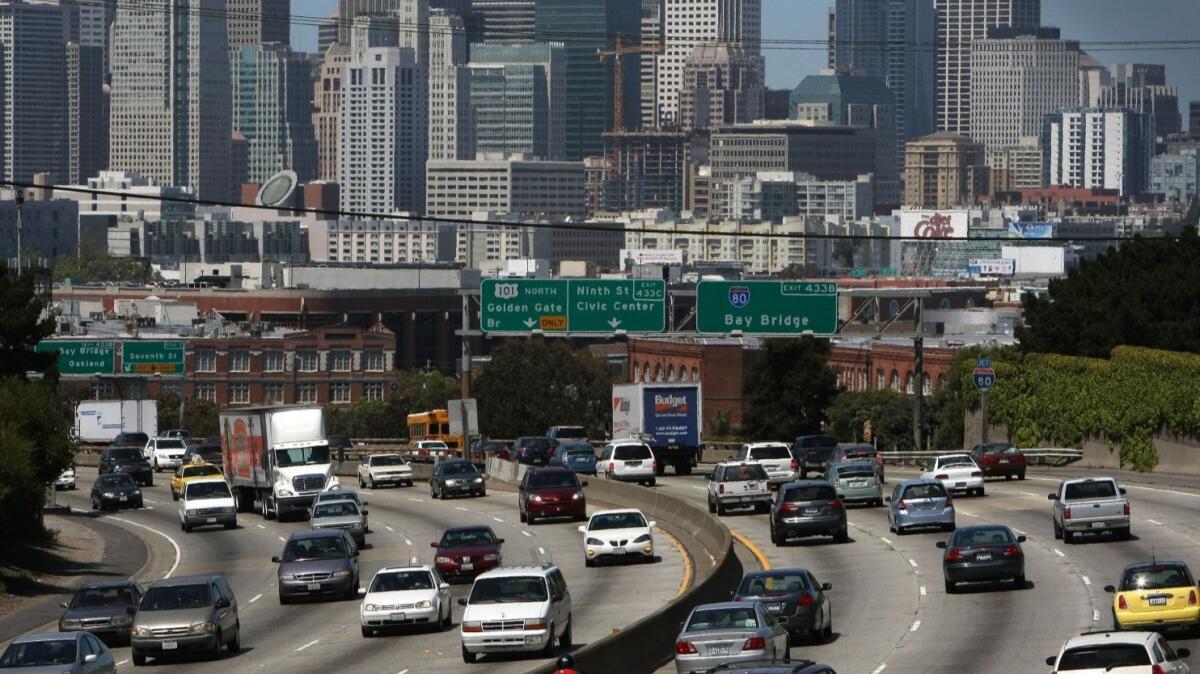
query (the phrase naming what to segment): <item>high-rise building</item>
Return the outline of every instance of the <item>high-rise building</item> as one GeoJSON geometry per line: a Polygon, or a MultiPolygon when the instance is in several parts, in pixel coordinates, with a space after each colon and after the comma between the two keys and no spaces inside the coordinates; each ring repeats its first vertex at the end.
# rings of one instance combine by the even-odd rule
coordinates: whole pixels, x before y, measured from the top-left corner
{"type": "Polygon", "coordinates": [[[1020,138],[1016,144],[1002,147],[987,152],[986,160],[989,166],[990,194],[1042,187],[1043,173],[1043,158],[1039,135],[1020,138]]]}
{"type": "Polygon", "coordinates": [[[904,142],[930,134],[934,129],[934,91],[936,56],[931,46],[936,39],[936,16],[933,0],[838,0],[832,13],[834,62],[830,67],[838,71],[854,73],[883,79],[893,94],[896,115],[897,157],[903,157],[904,142]]]}
{"type": "Polygon", "coordinates": [[[1200,138],[1200,101],[1191,101],[1189,104],[1189,134],[1194,138],[1200,138]]]}
{"type": "Polygon", "coordinates": [[[473,120],[470,99],[470,69],[468,65],[468,46],[465,20],[458,14],[442,10],[434,10],[430,19],[429,77],[429,160],[474,158],[473,120]]]}
{"type": "Polygon", "coordinates": [[[1149,183],[1149,164],[1154,152],[1153,118],[1148,115],[1127,109],[1076,108],[1046,115],[1043,133],[1044,168],[1047,185],[1086,188],[1116,189],[1122,195],[1135,195],[1145,191],[1149,183]]]}
{"type": "Polygon", "coordinates": [[[0,51],[2,55],[2,105],[3,113],[1,154],[4,179],[30,183],[35,173],[49,172],[55,181],[67,177],[68,147],[66,36],[67,32],[67,13],[64,7],[56,5],[13,2],[0,5],[0,51]]]}
{"type": "Polygon", "coordinates": [[[1102,64],[1093,57],[1085,52],[1081,51],[1080,56],[1079,83],[1079,99],[1077,105],[1081,107],[1096,107],[1100,105],[1100,97],[1102,89],[1111,85],[1112,75],[1108,68],[1102,64]]]}
{"type": "Polygon", "coordinates": [[[338,41],[339,16],[336,7],[330,16],[320,21],[318,25],[318,53],[322,55],[326,53],[329,47],[338,41]]]}
{"type": "Polygon", "coordinates": [[[313,124],[311,63],[305,54],[294,52],[285,44],[266,44],[242,47],[235,53],[233,99],[233,128],[247,139],[247,178],[250,183],[262,183],[281,170],[292,170],[303,183],[317,178],[318,170],[317,146],[313,124]]]}
{"type": "Polygon", "coordinates": [[[226,12],[228,19],[227,27],[230,50],[236,50],[244,46],[272,43],[286,45],[290,43],[290,8],[291,0],[227,0],[226,12]]]}
{"type": "Polygon", "coordinates": [[[836,4],[828,7],[827,18],[827,25],[826,68],[831,70],[835,70],[837,66],[836,46],[837,34],[837,9],[836,4]]]}
{"type": "Polygon", "coordinates": [[[765,117],[765,64],[762,57],[749,55],[741,47],[726,45],[703,45],[695,48],[685,63],[679,104],[681,129],[685,131],[717,128],[723,125],[751,122],[765,117]]]}
{"type": "Polygon", "coordinates": [[[683,81],[683,71],[686,60],[696,46],[713,43],[735,43],[742,47],[748,55],[757,56],[760,52],[761,26],[761,0],[672,0],[666,3],[663,18],[664,52],[658,56],[657,108],[663,125],[677,125],[679,121],[679,96],[683,81]]]}
{"type": "Polygon", "coordinates": [[[351,60],[343,74],[338,178],[341,209],[358,212],[389,214],[399,211],[421,213],[425,206],[425,165],[427,154],[427,75],[425,69],[417,64],[413,50],[394,47],[365,47],[353,44],[351,60]]]}
{"type": "Polygon", "coordinates": [[[1062,40],[1056,28],[1023,29],[997,28],[989,31],[988,38],[973,42],[971,57],[972,90],[971,97],[971,137],[984,146],[991,166],[991,156],[1002,149],[1017,145],[1022,138],[1039,136],[1047,113],[1077,105],[1080,61],[1079,42],[1071,40],[1062,40]]]}
{"type": "Polygon", "coordinates": [[[980,195],[986,194],[988,184],[988,170],[985,163],[983,147],[966,136],[947,132],[939,132],[907,143],[906,149],[904,206],[921,209],[943,209],[973,205],[980,195]]]}
{"type": "Polygon", "coordinates": [[[583,162],[539,161],[517,156],[502,158],[480,153],[477,159],[434,161],[428,162],[428,214],[433,217],[468,218],[476,211],[489,211],[506,214],[539,214],[549,217],[583,217],[586,209],[585,172],[583,162]]]}
{"type": "Polygon", "coordinates": [[[470,42],[526,42],[534,40],[536,28],[536,0],[471,0],[471,7],[476,31],[471,34],[470,42]]]}
{"type": "Polygon", "coordinates": [[[1111,84],[1100,91],[1099,106],[1109,108],[1123,107],[1147,114],[1154,120],[1154,134],[1162,138],[1182,131],[1182,118],[1180,113],[1177,87],[1167,84],[1164,65],[1150,64],[1124,63],[1115,65],[1111,70],[1112,76],[1111,84]]]}
{"type": "Polygon", "coordinates": [[[971,46],[976,41],[986,38],[988,29],[997,27],[1034,28],[1039,27],[1041,0],[935,0],[937,22],[936,45],[936,129],[965,135],[971,133],[971,109],[970,96],[972,88],[971,63],[971,46]]]}
{"type": "Polygon", "coordinates": [[[106,0],[75,0],[74,4],[78,11],[78,43],[84,47],[101,47],[103,73],[107,74],[110,68],[109,61],[110,31],[116,14],[116,4],[106,0]]]}
{"type": "Polygon", "coordinates": [[[599,196],[595,210],[624,211],[664,208],[678,213],[683,206],[684,177],[690,155],[689,134],[679,131],[664,131],[605,133],[606,152],[599,167],[599,196]]]}
{"type": "Polygon", "coordinates": [[[352,28],[355,24],[355,19],[361,16],[370,15],[380,15],[388,13],[399,8],[400,4],[407,0],[338,0],[336,15],[338,19],[338,42],[344,45],[350,45],[352,41],[352,28]]]}
{"type": "MultiPolygon", "coordinates": [[[[641,128],[655,129],[659,123],[657,108],[658,59],[652,54],[646,54],[639,60],[641,128]]],[[[665,12],[665,0],[642,0],[640,27],[640,45],[662,45],[664,40],[663,27],[663,19],[665,12]]]]}
{"type": "Polygon", "coordinates": [[[135,170],[161,184],[192,187],[200,199],[226,199],[231,195],[230,162],[232,127],[231,89],[225,5],[221,0],[176,0],[168,5],[152,7],[119,5],[113,30],[112,85],[110,124],[110,167],[114,170],[135,170]]]}
{"type": "Polygon", "coordinates": [[[340,144],[341,106],[343,73],[351,58],[350,46],[335,42],[325,52],[319,68],[319,74],[312,99],[313,105],[313,124],[317,141],[318,163],[318,179],[334,182],[337,178],[339,169],[338,149],[340,144]]]}
{"type": "Polygon", "coordinates": [[[475,44],[471,51],[470,99],[474,121],[475,151],[490,154],[519,154],[549,160],[561,160],[565,153],[565,55],[562,43],[533,43],[489,44],[475,44]]]}
{"type": "Polygon", "coordinates": [[[1162,195],[1167,201],[1178,202],[1186,205],[1195,199],[1200,198],[1200,154],[1193,150],[1189,152],[1156,155],[1151,161],[1150,192],[1162,195]]]}
{"type": "Polygon", "coordinates": [[[394,9],[387,14],[394,22],[398,35],[398,47],[413,49],[419,66],[428,67],[430,35],[429,29],[430,5],[429,0],[398,0],[394,9]]]}
{"type": "Polygon", "coordinates": [[[104,90],[105,73],[103,47],[97,46],[85,46],[72,42],[66,48],[67,88],[67,130],[68,152],[66,179],[72,184],[80,184],[108,167],[108,133],[109,115],[108,98],[104,90]]]}

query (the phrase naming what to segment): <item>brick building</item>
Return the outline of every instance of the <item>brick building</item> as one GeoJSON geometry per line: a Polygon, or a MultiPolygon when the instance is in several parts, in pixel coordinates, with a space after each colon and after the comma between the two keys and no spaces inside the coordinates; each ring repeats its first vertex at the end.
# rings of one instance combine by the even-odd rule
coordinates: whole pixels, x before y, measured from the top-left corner
{"type": "MultiPolygon", "coordinates": [[[[916,384],[914,349],[911,343],[891,342],[860,342],[833,345],[827,365],[837,373],[839,386],[846,390],[857,391],[888,389],[914,395],[916,384]]],[[[954,348],[926,346],[923,350],[924,363],[923,368],[926,374],[924,393],[930,395],[944,386],[946,373],[955,352],[954,348]]]]}

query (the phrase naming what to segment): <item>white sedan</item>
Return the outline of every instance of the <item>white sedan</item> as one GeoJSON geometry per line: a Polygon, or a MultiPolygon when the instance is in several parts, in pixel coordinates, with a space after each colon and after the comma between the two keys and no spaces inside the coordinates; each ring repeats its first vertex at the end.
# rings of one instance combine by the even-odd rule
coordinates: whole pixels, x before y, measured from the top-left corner
{"type": "Polygon", "coordinates": [[[963,492],[980,496],[984,496],[985,492],[983,474],[982,470],[968,454],[949,454],[933,458],[929,469],[921,475],[921,479],[940,481],[948,492],[963,492]]]}
{"type": "Polygon", "coordinates": [[[394,454],[390,453],[364,456],[358,468],[358,479],[360,488],[368,488],[373,489],[382,484],[413,486],[413,479],[412,468],[403,458],[400,454],[394,454]]]}
{"type": "Polygon", "coordinates": [[[53,483],[54,488],[57,490],[63,489],[74,490],[76,489],[76,476],[74,467],[70,467],[63,472],[53,483]]]}
{"type": "Polygon", "coordinates": [[[594,566],[599,559],[636,559],[640,561],[654,561],[654,545],[651,530],[657,524],[652,521],[648,522],[640,511],[635,509],[599,511],[593,514],[586,525],[580,525],[578,529],[584,537],[585,566],[594,566]]]}
{"type": "Polygon", "coordinates": [[[361,631],[364,638],[373,637],[380,629],[410,626],[428,627],[435,631],[443,631],[451,626],[451,606],[450,586],[439,575],[436,570],[426,565],[418,565],[413,557],[413,564],[408,566],[386,567],[376,573],[366,590],[360,590],[364,595],[360,610],[361,631]]]}

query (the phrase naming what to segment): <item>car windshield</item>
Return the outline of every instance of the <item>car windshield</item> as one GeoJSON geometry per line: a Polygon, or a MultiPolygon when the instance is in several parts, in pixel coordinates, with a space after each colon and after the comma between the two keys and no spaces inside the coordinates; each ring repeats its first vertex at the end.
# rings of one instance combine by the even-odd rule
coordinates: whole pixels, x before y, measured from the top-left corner
{"type": "Polygon", "coordinates": [[[133,588],[126,586],[85,588],[76,592],[69,605],[72,609],[87,608],[99,608],[117,605],[127,605],[134,604],[136,600],[133,588]]]}
{"type": "Polygon", "coordinates": [[[187,484],[184,498],[190,500],[201,499],[232,498],[228,484],[223,481],[212,481],[208,482],[191,483],[187,484]]]}
{"type": "Polygon", "coordinates": [[[1183,566],[1170,565],[1158,567],[1139,569],[1126,573],[1121,584],[1121,591],[1142,590],[1149,590],[1184,587],[1194,585],[1191,574],[1187,568],[1183,566]]]}
{"type": "Polygon", "coordinates": [[[404,459],[398,455],[384,455],[382,456],[376,456],[371,459],[370,464],[372,467],[381,466],[391,466],[404,465],[404,459]]]}
{"type": "Polygon", "coordinates": [[[908,499],[939,498],[944,498],[946,494],[944,487],[939,483],[931,483],[927,484],[919,484],[906,487],[901,498],[908,499]]]}
{"type": "Polygon", "coordinates": [[[963,465],[971,465],[973,462],[969,456],[963,455],[943,457],[938,459],[938,466],[942,468],[963,465]]]}
{"type": "Polygon", "coordinates": [[[1117,667],[1148,666],[1152,664],[1146,648],[1138,644],[1099,644],[1101,645],[1076,647],[1066,650],[1062,655],[1055,671],[1061,672],[1083,670],[1092,670],[1109,671],[1117,667]]]}
{"type": "Polygon", "coordinates": [[[210,588],[204,584],[189,585],[152,587],[148,590],[139,607],[139,611],[164,611],[203,608],[211,605],[210,588]]]}
{"type": "Polygon", "coordinates": [[[1000,545],[1011,544],[1016,542],[1009,530],[1003,527],[984,527],[986,528],[960,529],[954,534],[952,546],[957,547],[966,547],[986,545],[1000,545]]]}
{"type": "Polygon", "coordinates": [[[329,463],[329,450],[327,445],[312,446],[287,449],[275,449],[275,459],[278,466],[283,467],[306,465],[325,464],[329,463]]]}
{"type": "Polygon", "coordinates": [[[765,469],[761,465],[755,464],[742,464],[744,465],[728,466],[724,466],[722,481],[739,481],[762,480],[768,479],[765,469]]]}
{"type": "Polygon", "coordinates": [[[829,485],[818,485],[820,484],[785,489],[782,495],[782,501],[787,502],[819,501],[832,500],[836,498],[836,493],[833,487],[829,485]]]}
{"type": "Polygon", "coordinates": [[[126,460],[142,458],[139,450],[132,448],[107,449],[106,456],[111,460],[126,460]]]}
{"type": "Polygon", "coordinates": [[[875,477],[874,469],[869,465],[855,465],[851,466],[841,467],[837,469],[837,478],[850,478],[875,477]]]}
{"type": "Polygon", "coordinates": [[[419,571],[406,571],[381,573],[377,574],[371,584],[369,592],[393,592],[417,590],[430,590],[435,588],[431,574],[427,571],[419,571]]]}
{"type": "Polygon", "coordinates": [[[342,559],[347,557],[348,553],[341,536],[321,536],[317,537],[293,539],[287,544],[282,561],[289,562],[336,559],[342,559]]]}
{"type": "Polygon", "coordinates": [[[587,437],[584,427],[570,426],[563,426],[557,428],[555,431],[555,436],[559,439],[579,439],[587,437]]]}
{"type": "Polygon", "coordinates": [[[62,639],[26,642],[11,644],[0,657],[0,668],[39,667],[70,665],[76,661],[76,641],[73,637],[69,639],[62,639]]]}
{"type": "Polygon", "coordinates": [[[553,446],[553,441],[549,438],[535,437],[533,438],[524,438],[517,446],[529,449],[546,449],[553,446]]]}
{"type": "Polygon", "coordinates": [[[477,472],[477,468],[472,464],[468,462],[458,461],[441,464],[441,470],[443,475],[454,475],[471,474],[477,472]]]}
{"type": "Polygon", "coordinates": [[[646,527],[646,521],[640,512],[629,512],[627,513],[616,513],[598,514],[593,517],[589,526],[590,531],[602,530],[646,527]]]}
{"type": "Polygon", "coordinates": [[[119,473],[111,473],[98,477],[96,484],[98,487],[109,488],[134,487],[135,485],[132,479],[127,474],[119,473]]]}
{"type": "Polygon", "coordinates": [[[693,612],[684,631],[720,630],[729,629],[751,629],[759,627],[755,611],[749,607],[698,609],[693,612]]]}
{"type": "Polygon", "coordinates": [[[647,447],[640,445],[625,445],[614,448],[613,458],[617,460],[649,460],[653,458],[651,450],[647,447]]]}
{"type": "Polygon", "coordinates": [[[221,471],[215,466],[207,465],[201,466],[188,466],[183,469],[183,477],[191,478],[205,476],[222,476],[221,471]]]}
{"type": "Polygon", "coordinates": [[[554,471],[556,472],[538,473],[530,475],[528,485],[531,488],[574,488],[580,486],[576,478],[574,473],[554,471]]]}
{"type": "Polygon", "coordinates": [[[495,544],[496,539],[491,529],[479,528],[444,532],[438,547],[450,548],[455,547],[465,547],[489,545],[495,544]]]}
{"type": "Polygon", "coordinates": [[[147,433],[138,433],[122,433],[116,438],[122,443],[140,443],[145,444],[150,439],[147,433]]]}
{"type": "Polygon", "coordinates": [[[358,507],[353,501],[345,500],[333,501],[319,503],[314,508],[312,518],[337,517],[350,517],[359,515],[358,507]]]}
{"type": "Polygon", "coordinates": [[[449,449],[445,442],[439,441],[420,441],[419,443],[421,448],[428,449],[449,449]]]}
{"type": "Polygon", "coordinates": [[[188,451],[192,454],[201,456],[207,461],[220,460],[222,455],[221,449],[219,445],[202,445],[188,451]]]}
{"type": "Polygon", "coordinates": [[[1014,453],[1017,451],[1015,447],[1010,444],[1002,443],[994,444],[983,445],[981,448],[983,454],[995,454],[1014,453]]]}
{"type": "Polygon", "coordinates": [[[736,594],[747,596],[759,596],[771,594],[779,594],[800,592],[810,588],[806,574],[781,572],[757,575],[745,577],[736,594]]]}
{"type": "Polygon", "coordinates": [[[783,445],[773,446],[751,448],[750,453],[751,457],[756,460],[771,460],[784,459],[791,460],[791,451],[783,445]]]}
{"type": "Polygon", "coordinates": [[[176,438],[158,438],[156,445],[157,449],[185,449],[186,446],[182,439],[176,438]]]}
{"type": "Polygon", "coordinates": [[[484,578],[477,579],[472,589],[469,604],[515,603],[528,602],[545,602],[548,596],[545,580],[539,576],[527,577],[514,576],[512,577],[484,578]]]}
{"type": "Polygon", "coordinates": [[[1069,483],[1066,487],[1065,500],[1115,498],[1117,494],[1115,483],[1109,480],[1090,481],[1069,483]]]}

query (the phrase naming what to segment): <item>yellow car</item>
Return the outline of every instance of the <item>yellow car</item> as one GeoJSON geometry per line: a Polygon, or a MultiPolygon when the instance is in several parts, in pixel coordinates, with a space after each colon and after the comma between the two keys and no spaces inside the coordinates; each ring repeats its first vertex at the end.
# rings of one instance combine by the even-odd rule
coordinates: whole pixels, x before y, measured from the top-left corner
{"type": "Polygon", "coordinates": [[[186,463],[177,468],[175,473],[170,482],[171,495],[173,500],[179,499],[187,482],[201,478],[224,477],[222,472],[217,466],[202,462],[186,463]]]}
{"type": "Polygon", "coordinates": [[[1113,620],[1115,629],[1141,630],[1172,627],[1200,627],[1200,602],[1197,597],[1200,591],[1186,564],[1178,561],[1156,561],[1151,563],[1132,564],[1124,569],[1120,587],[1108,586],[1104,590],[1113,593],[1113,620]]]}

